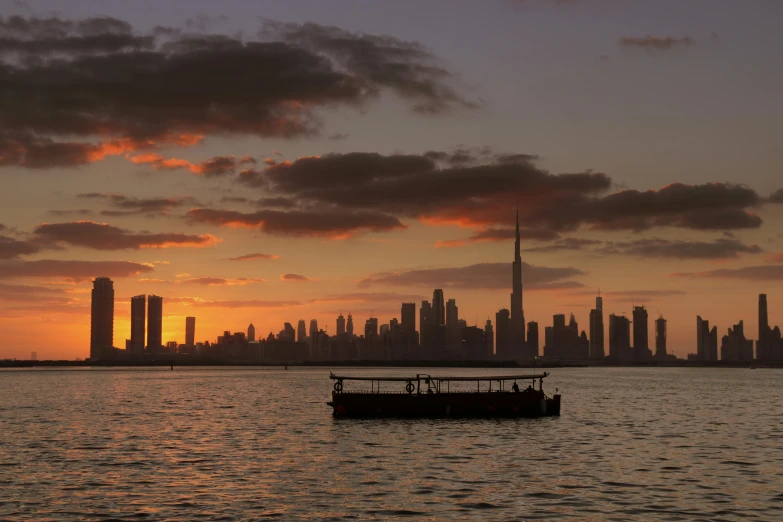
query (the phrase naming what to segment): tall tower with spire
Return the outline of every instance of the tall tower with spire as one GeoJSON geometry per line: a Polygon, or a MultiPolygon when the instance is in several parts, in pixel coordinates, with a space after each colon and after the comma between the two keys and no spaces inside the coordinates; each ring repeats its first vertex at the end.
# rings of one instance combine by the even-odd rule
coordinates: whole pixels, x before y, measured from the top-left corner
{"type": "Polygon", "coordinates": [[[511,298],[511,317],[512,337],[514,344],[514,353],[520,355],[525,353],[524,347],[525,339],[525,322],[523,308],[522,262],[520,251],[520,236],[518,207],[517,205],[516,218],[515,251],[515,258],[512,266],[513,276],[512,275],[513,284],[511,298]]]}

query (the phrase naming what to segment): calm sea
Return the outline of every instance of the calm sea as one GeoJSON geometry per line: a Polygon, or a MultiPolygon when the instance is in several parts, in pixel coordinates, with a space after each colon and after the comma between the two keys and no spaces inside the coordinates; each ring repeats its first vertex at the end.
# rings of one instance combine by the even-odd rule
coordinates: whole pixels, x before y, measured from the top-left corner
{"type": "MultiPolygon", "coordinates": [[[[783,370],[755,369],[554,369],[544,388],[551,395],[557,386],[563,396],[562,417],[533,420],[339,420],[333,420],[326,402],[331,387],[327,369],[234,369],[158,368],[0,371],[0,520],[300,520],[305,519],[556,520],[783,520],[783,370]]],[[[422,370],[350,370],[344,373],[407,374],[422,370]]],[[[429,374],[454,374],[456,370],[432,369],[429,374]]],[[[485,374],[486,370],[460,370],[467,374],[485,374]]]]}

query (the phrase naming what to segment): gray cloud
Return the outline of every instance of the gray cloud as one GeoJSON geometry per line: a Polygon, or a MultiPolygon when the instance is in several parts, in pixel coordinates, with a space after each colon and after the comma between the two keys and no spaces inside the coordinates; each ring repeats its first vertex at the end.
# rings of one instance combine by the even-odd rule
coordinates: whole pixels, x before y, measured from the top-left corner
{"type": "Polygon", "coordinates": [[[765,281],[774,281],[783,280],[783,265],[758,265],[739,268],[721,269],[710,270],[701,272],[681,273],[671,274],[676,277],[691,277],[744,280],[765,281]]]}
{"type": "Polygon", "coordinates": [[[203,235],[194,235],[179,233],[136,233],[106,224],[101,224],[88,221],[66,223],[46,224],[41,225],[35,229],[35,234],[49,241],[98,250],[115,250],[149,248],[182,247],[199,247],[212,246],[219,241],[216,237],[207,234],[203,235]]]}
{"type": "MultiPolygon", "coordinates": [[[[370,274],[359,281],[358,286],[366,288],[378,285],[389,285],[407,287],[472,289],[505,289],[509,286],[510,263],[482,263],[463,267],[447,268],[415,269],[370,274]]],[[[530,265],[523,262],[523,275],[526,289],[556,289],[580,287],[581,283],[565,280],[569,278],[584,275],[583,271],[573,268],[555,268],[530,265]]]]}
{"type": "Polygon", "coordinates": [[[311,281],[311,279],[303,275],[291,273],[287,273],[280,276],[281,281],[296,282],[306,282],[311,281]]]}
{"type": "Polygon", "coordinates": [[[135,276],[153,271],[153,267],[149,265],[125,261],[91,261],[69,260],[51,260],[21,261],[12,260],[0,262],[0,278],[33,277],[61,277],[76,281],[81,281],[96,277],[124,277],[135,276]]]}
{"type": "Polygon", "coordinates": [[[645,258],[705,259],[721,259],[736,258],[741,254],[757,254],[763,251],[758,245],[747,245],[736,239],[718,239],[711,241],[668,240],[653,238],[622,242],[608,242],[599,251],[606,254],[619,254],[645,258]]]}
{"type": "Polygon", "coordinates": [[[642,49],[650,51],[667,51],[679,47],[687,47],[696,45],[696,41],[689,36],[679,37],[659,37],[650,35],[643,37],[620,37],[619,42],[622,47],[642,49]]]}
{"type": "MultiPolygon", "coordinates": [[[[167,215],[173,209],[185,206],[198,204],[194,198],[188,196],[164,198],[138,198],[119,194],[107,193],[83,193],[77,195],[78,198],[100,200],[106,201],[114,207],[122,210],[119,214],[134,214],[167,215]]],[[[103,215],[110,215],[113,211],[104,211],[103,215]]]]}

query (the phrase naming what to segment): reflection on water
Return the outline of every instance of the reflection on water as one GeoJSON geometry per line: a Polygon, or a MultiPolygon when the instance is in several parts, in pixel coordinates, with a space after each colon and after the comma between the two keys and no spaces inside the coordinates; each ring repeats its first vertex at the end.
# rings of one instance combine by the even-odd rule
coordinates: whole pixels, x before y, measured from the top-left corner
{"type": "MultiPolygon", "coordinates": [[[[327,369],[213,369],[180,368],[132,370],[0,371],[0,519],[59,520],[87,518],[211,520],[280,519],[482,519],[682,520],[783,519],[783,371],[730,369],[555,369],[543,388],[551,395],[557,386],[564,397],[561,418],[509,420],[333,420],[325,403],[331,388],[327,369]]],[[[453,370],[349,370],[342,373],[357,374],[457,373],[453,370]]],[[[500,373],[496,370],[464,370],[460,373],[500,373]]]]}

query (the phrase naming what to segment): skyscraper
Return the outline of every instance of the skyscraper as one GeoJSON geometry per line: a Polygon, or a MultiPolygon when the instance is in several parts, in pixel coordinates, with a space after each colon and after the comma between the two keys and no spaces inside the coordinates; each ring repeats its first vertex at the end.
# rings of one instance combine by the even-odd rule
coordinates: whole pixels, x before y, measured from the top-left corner
{"type": "Polygon", "coordinates": [[[131,336],[130,351],[132,356],[140,356],[144,354],[145,338],[146,295],[139,295],[131,298],[131,336]]]}
{"type": "Polygon", "coordinates": [[[305,342],[307,335],[306,324],[304,320],[299,320],[298,322],[296,334],[296,342],[305,342]]]}
{"type": "Polygon", "coordinates": [[[512,360],[516,357],[513,348],[513,343],[509,309],[501,309],[496,313],[495,332],[495,347],[496,357],[501,360],[512,360]]]}
{"type": "Polygon", "coordinates": [[[757,344],[756,359],[761,360],[770,359],[768,352],[769,352],[768,348],[770,335],[770,331],[768,317],[767,298],[766,294],[760,294],[758,301],[758,339],[757,344]]]}
{"type": "Polygon", "coordinates": [[[309,327],[309,336],[313,339],[318,332],[318,324],[316,319],[312,319],[310,322],[309,327]]]}
{"type": "Polygon", "coordinates": [[[443,291],[442,289],[435,289],[433,293],[432,312],[433,320],[435,326],[445,325],[445,305],[443,291]]]}
{"type": "Polygon", "coordinates": [[[196,317],[186,317],[186,343],[189,347],[195,345],[195,335],[196,317]]]}
{"type": "Polygon", "coordinates": [[[247,333],[247,338],[249,342],[255,342],[256,338],[256,331],[254,326],[252,323],[248,326],[247,333]]]}
{"type": "Polygon", "coordinates": [[[667,322],[662,315],[655,321],[656,329],[656,346],[655,359],[665,359],[667,356],[667,322]]]}
{"type": "Polygon", "coordinates": [[[336,331],[338,336],[342,336],[345,334],[346,330],[346,324],[344,316],[341,314],[339,314],[336,321],[336,326],[337,330],[336,331]]]}
{"type": "Polygon", "coordinates": [[[368,340],[374,339],[378,337],[378,318],[371,318],[366,319],[365,328],[365,339],[368,340]]]}
{"type": "Polygon", "coordinates": [[[350,339],[354,336],[354,328],[353,321],[351,313],[349,313],[347,318],[346,331],[347,334],[350,339]]]}
{"type": "Polygon", "coordinates": [[[649,349],[648,314],[644,306],[635,306],[633,309],[633,347],[635,360],[645,360],[651,358],[651,352],[649,349]]]}
{"type": "Polygon", "coordinates": [[[510,317],[512,332],[512,341],[514,345],[514,350],[521,352],[525,341],[525,322],[523,308],[522,264],[520,249],[519,215],[517,208],[516,219],[515,248],[515,254],[514,261],[512,265],[512,287],[510,317]]]}
{"type": "Polygon", "coordinates": [[[605,355],[604,342],[604,328],[602,308],[602,299],[599,295],[596,299],[596,303],[595,308],[590,311],[590,350],[589,355],[591,359],[603,359],[605,355]]]}
{"type": "Polygon", "coordinates": [[[148,300],[147,352],[155,354],[159,353],[162,347],[162,304],[163,298],[155,295],[149,295],[148,300]]]}
{"type": "Polygon", "coordinates": [[[413,334],[416,330],[415,318],[416,312],[416,303],[402,303],[401,308],[401,327],[402,331],[409,334],[413,334]]]}
{"type": "Polygon", "coordinates": [[[110,356],[113,346],[114,291],[112,280],[103,276],[94,280],[91,295],[91,327],[90,350],[90,358],[98,358],[110,356]]]}
{"type": "Polygon", "coordinates": [[[485,326],[484,332],[487,345],[487,353],[489,358],[491,358],[495,355],[494,348],[494,332],[492,323],[490,319],[487,319],[485,326]]]}
{"type": "Polygon", "coordinates": [[[696,358],[703,361],[708,359],[708,346],[710,329],[709,328],[709,321],[702,320],[701,316],[697,316],[697,347],[696,358]]]}
{"type": "Polygon", "coordinates": [[[526,357],[531,358],[531,359],[539,356],[539,326],[537,322],[533,321],[527,323],[527,337],[525,345],[526,347],[526,357]]]}
{"type": "Polygon", "coordinates": [[[625,361],[631,359],[632,355],[630,345],[630,322],[627,317],[611,314],[609,317],[609,354],[611,358],[621,361],[625,361]]]}

